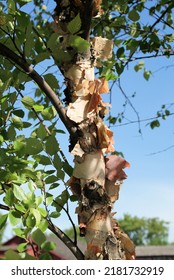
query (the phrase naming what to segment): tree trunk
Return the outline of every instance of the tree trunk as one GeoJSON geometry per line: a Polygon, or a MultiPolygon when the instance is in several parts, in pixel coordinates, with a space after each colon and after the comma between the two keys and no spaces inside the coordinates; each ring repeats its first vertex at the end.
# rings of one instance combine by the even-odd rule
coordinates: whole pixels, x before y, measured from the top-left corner
{"type": "Polygon", "coordinates": [[[100,78],[95,78],[94,69],[99,60],[102,61],[109,59],[112,54],[112,41],[99,37],[91,39],[89,37],[91,21],[92,17],[101,13],[100,1],[74,1],[62,0],[57,2],[56,12],[54,26],[55,31],[62,34],[62,50],[71,55],[71,61],[62,63],[61,70],[65,78],[66,87],[67,117],[74,123],[77,128],[77,133],[71,140],[70,150],[74,157],[74,165],[73,175],[70,179],[67,184],[78,198],[79,205],[76,210],[78,216],[80,231],[80,235],[85,237],[87,242],[87,248],[85,254],[85,259],[134,259],[134,245],[127,235],[121,231],[116,221],[113,217],[112,209],[114,202],[118,199],[118,195],[122,180],[127,177],[122,168],[129,167],[129,163],[115,155],[105,155],[114,152],[113,141],[113,134],[109,128],[103,122],[104,117],[108,110],[108,105],[102,101],[101,94],[109,91],[108,87],[108,83],[104,77],[100,78]]]}

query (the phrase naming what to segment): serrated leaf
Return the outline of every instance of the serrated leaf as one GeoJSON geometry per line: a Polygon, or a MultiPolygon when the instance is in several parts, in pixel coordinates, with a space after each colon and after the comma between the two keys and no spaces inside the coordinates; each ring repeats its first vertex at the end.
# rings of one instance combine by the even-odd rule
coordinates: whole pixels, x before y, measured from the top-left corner
{"type": "Polygon", "coordinates": [[[10,222],[13,226],[15,226],[21,222],[21,216],[19,212],[15,210],[11,210],[8,215],[10,222]]]}
{"type": "Polygon", "coordinates": [[[39,224],[41,220],[41,215],[39,211],[37,209],[31,208],[30,211],[30,213],[34,215],[36,222],[36,226],[39,225],[39,224]]]}
{"type": "Polygon", "coordinates": [[[6,215],[1,215],[0,218],[0,229],[1,231],[6,224],[8,216],[8,214],[4,214],[6,215]]]}
{"type": "Polygon", "coordinates": [[[52,176],[47,177],[45,181],[47,183],[45,184],[50,184],[58,181],[58,178],[54,175],[50,175],[52,176]]]}
{"type": "Polygon", "coordinates": [[[21,201],[25,200],[26,198],[26,196],[23,190],[20,186],[16,185],[15,184],[13,188],[14,196],[21,201]]]}
{"type": "Polygon", "coordinates": [[[48,137],[45,147],[46,147],[46,151],[49,155],[53,155],[57,153],[59,150],[59,145],[55,137],[55,136],[52,135],[48,137]]]}
{"type": "Polygon", "coordinates": [[[25,108],[30,109],[32,108],[35,103],[35,102],[30,96],[27,96],[23,97],[21,101],[25,107],[25,108]]]}
{"type": "Polygon", "coordinates": [[[12,206],[14,202],[15,197],[14,196],[13,190],[11,188],[7,190],[4,199],[3,197],[3,201],[9,206],[12,206]]]}
{"type": "Polygon", "coordinates": [[[44,119],[45,120],[49,120],[53,119],[56,115],[58,113],[55,113],[55,111],[52,105],[51,107],[49,107],[45,109],[41,112],[41,114],[44,119]]]}
{"type": "Polygon", "coordinates": [[[25,233],[23,229],[17,228],[13,228],[13,230],[17,236],[22,237],[20,238],[25,238],[25,233]]]}
{"type": "Polygon", "coordinates": [[[79,30],[80,32],[81,26],[81,21],[80,14],[76,14],[78,15],[70,21],[67,26],[68,31],[72,34],[74,34],[78,32],[79,30]]]}
{"type": "Polygon", "coordinates": [[[36,219],[34,215],[32,214],[30,214],[26,219],[26,225],[27,227],[32,229],[33,228],[35,227],[36,223],[36,219]]]}
{"type": "Polygon", "coordinates": [[[40,247],[42,244],[43,243],[45,242],[46,238],[44,233],[43,233],[39,228],[35,230],[32,234],[32,238],[35,243],[40,247]]]}
{"type": "Polygon", "coordinates": [[[51,161],[50,161],[49,157],[42,155],[38,155],[34,157],[36,161],[40,164],[45,165],[51,165],[51,161]]]}
{"type": "Polygon", "coordinates": [[[59,85],[57,80],[55,76],[53,74],[49,73],[49,74],[44,75],[44,78],[47,83],[52,87],[50,88],[57,89],[55,90],[59,89],[59,85]]]}
{"type": "Polygon", "coordinates": [[[15,128],[18,128],[16,129],[21,130],[23,127],[23,123],[21,119],[19,117],[15,116],[13,117],[11,117],[11,121],[15,128]]]}
{"type": "Polygon", "coordinates": [[[25,139],[26,146],[25,149],[25,153],[30,155],[34,155],[40,153],[43,149],[43,147],[41,141],[37,140],[39,139],[33,138],[29,138],[25,139]]]}
{"type": "Polygon", "coordinates": [[[26,211],[26,207],[25,209],[24,204],[20,203],[16,204],[15,205],[16,210],[21,211],[19,212],[25,213],[26,211]]]}
{"type": "Polygon", "coordinates": [[[67,162],[63,162],[63,169],[68,175],[69,176],[71,177],[73,170],[72,166],[70,166],[67,162]]]}
{"type": "Polygon", "coordinates": [[[47,132],[44,126],[42,125],[44,124],[40,124],[37,130],[36,131],[37,137],[42,138],[40,139],[44,139],[47,135],[47,132]]]}

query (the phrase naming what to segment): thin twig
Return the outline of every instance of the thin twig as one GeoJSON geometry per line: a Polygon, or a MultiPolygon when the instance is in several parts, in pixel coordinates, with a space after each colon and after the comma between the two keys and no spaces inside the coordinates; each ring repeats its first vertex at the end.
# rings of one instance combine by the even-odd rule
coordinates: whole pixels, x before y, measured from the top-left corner
{"type": "Polygon", "coordinates": [[[172,145],[162,150],[148,154],[146,155],[149,156],[156,155],[157,154],[165,152],[173,148],[174,148],[174,145],[172,145]]]}
{"type": "MultiPolygon", "coordinates": [[[[140,121],[135,120],[120,124],[110,126],[113,127],[117,127],[124,126],[137,123],[137,122],[141,122],[139,123],[144,122],[151,121],[156,119],[163,118],[162,116],[155,116],[157,117],[153,117],[140,120],[142,119],[138,120],[140,121]]],[[[174,115],[174,113],[170,113],[167,117],[174,115]]]]}
{"type": "Polygon", "coordinates": [[[53,202],[63,209],[67,215],[72,225],[74,233],[74,244],[77,245],[77,234],[75,225],[72,219],[70,213],[69,215],[69,210],[67,209],[56,201],[57,200],[53,200],[53,202]]]}

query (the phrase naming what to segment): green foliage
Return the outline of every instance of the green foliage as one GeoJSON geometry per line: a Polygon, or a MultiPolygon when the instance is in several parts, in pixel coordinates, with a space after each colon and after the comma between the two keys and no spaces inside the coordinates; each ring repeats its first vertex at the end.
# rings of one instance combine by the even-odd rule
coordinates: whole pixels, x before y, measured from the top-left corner
{"type": "Polygon", "coordinates": [[[140,218],[136,216],[132,216],[128,214],[125,214],[122,219],[119,219],[118,222],[121,228],[126,232],[136,245],[140,246],[141,245],[164,245],[168,244],[168,222],[161,220],[158,218],[140,218]]]}

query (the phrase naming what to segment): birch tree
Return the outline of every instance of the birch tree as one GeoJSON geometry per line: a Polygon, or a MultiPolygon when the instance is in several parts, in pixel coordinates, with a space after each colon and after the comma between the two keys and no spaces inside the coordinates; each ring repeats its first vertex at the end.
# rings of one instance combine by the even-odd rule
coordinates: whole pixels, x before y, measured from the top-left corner
{"type": "MultiPolygon", "coordinates": [[[[0,21],[1,95],[0,175],[1,179],[0,192],[3,201],[0,205],[1,210],[7,211],[1,218],[0,228],[4,227],[8,219],[16,235],[24,238],[25,242],[18,248],[19,254],[14,253],[13,258],[32,258],[24,253],[27,246],[32,246],[35,259],[45,259],[50,258],[48,251],[54,249],[54,244],[46,240],[45,232],[47,228],[64,242],[78,259],[114,260],[119,259],[135,259],[135,246],[126,234],[120,229],[113,211],[114,203],[118,200],[120,187],[127,176],[123,169],[131,166],[126,160],[118,156],[115,150],[113,134],[105,121],[111,106],[102,100],[102,95],[110,91],[108,81],[117,79],[124,69],[133,59],[138,50],[144,54],[149,53],[156,55],[171,55],[166,51],[160,50],[161,46],[168,49],[172,38],[170,34],[158,43],[155,27],[160,23],[172,26],[170,17],[173,6],[172,1],[164,1],[165,12],[159,4],[149,7],[149,14],[153,15],[157,12],[161,13],[153,24],[142,28],[139,22],[140,14],[145,8],[145,1],[93,1],[65,0],[55,1],[54,12],[49,10],[52,1],[8,0],[1,3],[0,21]],[[76,209],[78,220],[80,235],[84,236],[87,245],[84,255],[77,246],[77,234],[69,209],[69,202],[75,200],[79,203],[76,209]],[[61,211],[65,211],[74,229],[74,240],[70,239],[53,221],[59,217],[61,211]],[[61,133],[65,132],[59,129],[59,117],[69,134],[69,150],[74,159],[74,167],[69,164],[64,152],[61,148],[61,133]],[[60,85],[57,69],[62,76],[64,97],[62,98],[60,85]],[[128,39],[117,39],[121,33],[129,35],[128,39]],[[59,185],[65,186],[63,192],[59,185]],[[38,67],[46,69],[42,72],[38,67]],[[69,176],[68,181],[65,173],[69,176]]],[[[151,74],[141,64],[137,64],[136,71],[144,69],[144,76],[147,80],[151,74]]],[[[110,116],[109,120],[112,124],[114,119],[110,116]]]]}

